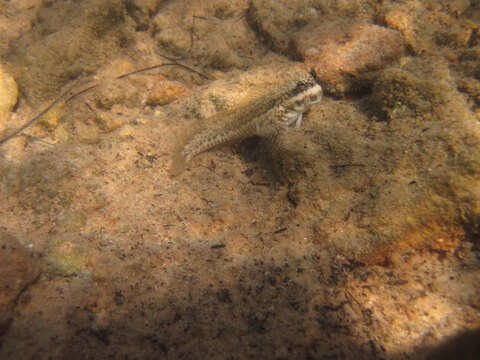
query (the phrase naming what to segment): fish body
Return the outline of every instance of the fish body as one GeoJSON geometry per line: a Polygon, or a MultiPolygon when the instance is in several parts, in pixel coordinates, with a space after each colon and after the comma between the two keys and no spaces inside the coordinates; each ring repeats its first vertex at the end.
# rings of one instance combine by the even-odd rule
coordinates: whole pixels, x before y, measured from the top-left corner
{"type": "Polygon", "coordinates": [[[170,172],[173,177],[179,174],[185,169],[187,163],[198,154],[218,146],[243,139],[251,136],[274,137],[281,131],[293,125],[300,127],[303,120],[303,114],[309,109],[311,105],[320,101],[322,97],[322,89],[309,71],[301,71],[298,75],[280,84],[269,92],[256,98],[244,105],[231,110],[219,113],[207,119],[180,143],[173,156],[170,172]]]}

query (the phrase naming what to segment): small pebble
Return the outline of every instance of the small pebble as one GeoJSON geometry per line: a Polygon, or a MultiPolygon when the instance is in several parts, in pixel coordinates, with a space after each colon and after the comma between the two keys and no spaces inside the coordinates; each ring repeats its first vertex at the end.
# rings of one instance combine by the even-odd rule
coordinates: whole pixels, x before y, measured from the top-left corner
{"type": "Polygon", "coordinates": [[[12,111],[17,102],[18,96],[18,89],[17,84],[12,76],[6,71],[4,67],[0,63],[0,117],[3,117],[7,114],[12,111]]]}
{"type": "Polygon", "coordinates": [[[120,128],[119,132],[119,136],[124,139],[130,138],[134,137],[135,131],[134,127],[131,125],[127,124],[120,128]]]}
{"type": "Polygon", "coordinates": [[[182,83],[175,81],[164,80],[156,82],[147,99],[147,105],[154,106],[161,105],[165,105],[174,101],[183,95],[186,91],[186,87],[182,83]]]}

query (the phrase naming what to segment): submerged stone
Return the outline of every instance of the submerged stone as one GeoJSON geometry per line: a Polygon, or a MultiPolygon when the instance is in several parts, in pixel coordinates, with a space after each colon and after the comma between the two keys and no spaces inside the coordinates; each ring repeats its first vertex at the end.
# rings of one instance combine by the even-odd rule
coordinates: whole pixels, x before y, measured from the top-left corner
{"type": "Polygon", "coordinates": [[[371,24],[336,19],[312,24],[305,27],[294,35],[292,39],[292,45],[297,53],[315,72],[325,91],[335,95],[342,95],[360,90],[370,85],[375,72],[384,68],[390,63],[404,54],[405,47],[402,37],[398,31],[371,24]]]}
{"type": "Polygon", "coordinates": [[[0,119],[5,115],[12,111],[17,102],[18,94],[18,88],[14,78],[3,68],[0,63],[0,119]]]}

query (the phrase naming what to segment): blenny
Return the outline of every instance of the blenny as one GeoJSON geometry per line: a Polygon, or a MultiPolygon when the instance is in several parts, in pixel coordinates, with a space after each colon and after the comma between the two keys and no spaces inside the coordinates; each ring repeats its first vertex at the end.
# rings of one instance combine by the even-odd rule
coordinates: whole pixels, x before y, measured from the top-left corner
{"type": "Polygon", "coordinates": [[[252,136],[257,136],[273,138],[281,131],[294,125],[298,128],[302,123],[304,113],[309,110],[310,106],[320,101],[322,97],[322,89],[313,76],[308,70],[294,72],[290,77],[286,77],[285,81],[275,86],[273,90],[235,109],[219,113],[206,119],[181,141],[173,155],[170,171],[171,176],[179,175],[185,168],[187,163],[198,154],[218,146],[252,136]]]}

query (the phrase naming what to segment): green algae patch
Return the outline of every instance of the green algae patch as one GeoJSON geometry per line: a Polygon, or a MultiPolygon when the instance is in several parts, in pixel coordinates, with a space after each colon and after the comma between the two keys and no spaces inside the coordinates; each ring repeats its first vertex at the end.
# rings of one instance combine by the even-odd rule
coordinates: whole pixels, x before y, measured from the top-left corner
{"type": "Polygon", "coordinates": [[[80,240],[82,240],[67,235],[65,236],[60,235],[52,238],[47,241],[46,260],[54,272],[66,277],[81,272],[84,267],[86,256],[86,250],[80,240]]]}

